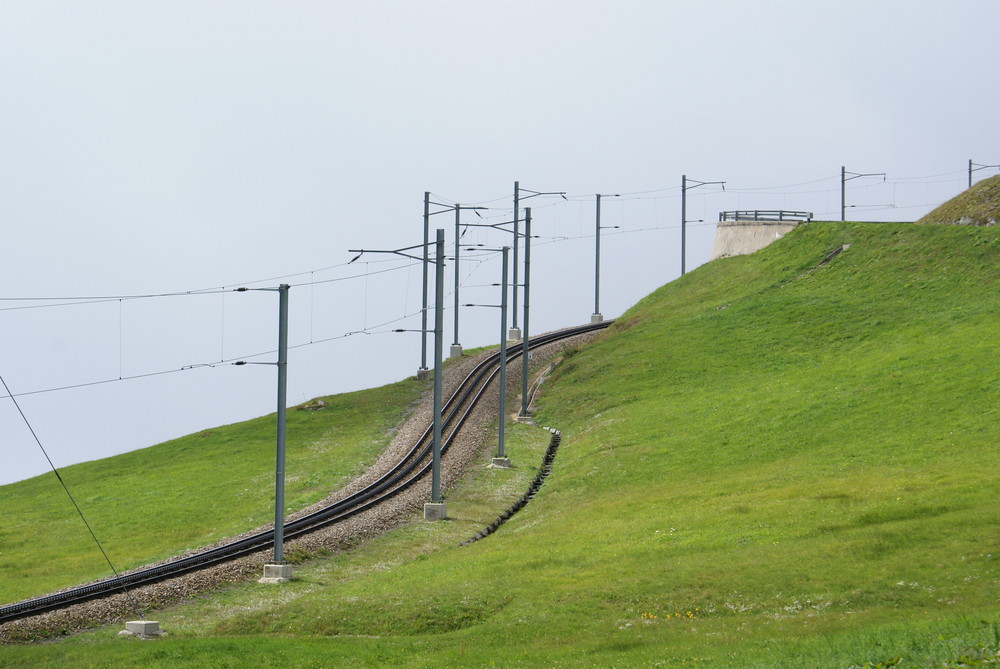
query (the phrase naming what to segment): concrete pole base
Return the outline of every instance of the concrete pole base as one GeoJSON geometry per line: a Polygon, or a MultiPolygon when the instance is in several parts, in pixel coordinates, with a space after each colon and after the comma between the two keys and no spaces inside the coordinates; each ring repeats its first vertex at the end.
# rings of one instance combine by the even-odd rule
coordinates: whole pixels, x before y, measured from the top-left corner
{"type": "Polygon", "coordinates": [[[289,582],[292,578],[293,569],[291,564],[264,564],[264,576],[257,582],[265,584],[279,584],[289,582]]]}
{"type": "Polygon", "coordinates": [[[599,313],[594,313],[591,317],[591,324],[595,324],[603,322],[603,315],[599,313]]]}
{"type": "Polygon", "coordinates": [[[510,459],[506,457],[493,457],[491,464],[493,467],[502,468],[510,468],[511,464],[510,459]]]}
{"type": "Polygon", "coordinates": [[[432,521],[435,520],[443,520],[447,518],[447,510],[445,502],[429,502],[424,504],[424,520],[432,521]]]}
{"type": "Polygon", "coordinates": [[[450,348],[450,357],[453,358],[461,357],[463,354],[463,349],[462,345],[458,344],[452,344],[450,348]]]}
{"type": "Polygon", "coordinates": [[[522,415],[520,414],[515,417],[515,421],[519,423],[534,424],[534,421],[529,413],[522,415]]]}
{"type": "Polygon", "coordinates": [[[430,376],[430,370],[427,368],[419,368],[415,377],[419,380],[427,380],[430,376]]]}
{"type": "Polygon", "coordinates": [[[521,332],[520,328],[510,328],[508,334],[508,340],[513,341],[521,341],[521,332]]]}
{"type": "Polygon", "coordinates": [[[161,636],[165,633],[160,629],[158,621],[128,621],[125,625],[125,629],[119,632],[119,635],[126,636],[150,637],[155,636],[161,636]]]}

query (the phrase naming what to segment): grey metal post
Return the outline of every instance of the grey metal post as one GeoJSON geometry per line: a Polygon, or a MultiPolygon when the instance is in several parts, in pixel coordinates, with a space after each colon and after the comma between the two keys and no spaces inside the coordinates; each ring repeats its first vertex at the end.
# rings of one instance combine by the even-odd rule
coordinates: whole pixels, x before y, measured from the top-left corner
{"type": "Polygon", "coordinates": [[[519,237],[518,233],[519,229],[519,181],[514,181],[514,202],[513,235],[514,239],[513,244],[513,268],[512,291],[512,320],[511,329],[516,330],[518,326],[517,308],[518,306],[518,255],[519,237]]]}
{"type": "Polygon", "coordinates": [[[507,348],[506,326],[507,316],[508,266],[509,247],[505,246],[502,249],[502,283],[500,333],[500,368],[499,393],[498,458],[505,458],[505,431],[506,409],[506,384],[507,348]]]}
{"type": "Polygon", "coordinates": [[[968,168],[968,187],[971,188],[973,181],[973,173],[977,171],[985,169],[996,168],[1000,169],[1000,165],[982,165],[974,163],[970,158],[968,168]]]}
{"type": "Polygon", "coordinates": [[[845,166],[842,166],[841,171],[841,220],[842,222],[846,220],[846,170],[845,166]]]}
{"type": "Polygon", "coordinates": [[[454,205],[455,211],[454,268],[454,335],[452,344],[453,348],[459,345],[459,301],[460,279],[459,275],[460,263],[460,225],[461,205],[457,203],[454,205]]]}
{"type": "MultiPolygon", "coordinates": [[[[695,188],[706,185],[721,185],[723,192],[725,189],[725,181],[717,181],[707,182],[696,180],[691,180],[694,184],[688,187],[686,175],[682,175],[681,222],[681,275],[686,274],[686,191],[690,188],[695,188]]],[[[739,220],[739,212],[737,212],[735,220],[739,220]]],[[[695,222],[703,222],[702,218],[695,222]]]]}
{"type": "Polygon", "coordinates": [[[851,176],[847,177],[846,167],[842,166],[841,171],[841,221],[846,221],[846,181],[862,177],[883,176],[883,181],[886,181],[886,173],[858,173],[850,172],[851,176]]]}
{"type": "Polygon", "coordinates": [[[531,224],[531,208],[527,207],[525,211],[525,247],[524,270],[523,330],[522,337],[522,402],[519,417],[528,417],[528,378],[529,372],[528,368],[529,348],[528,344],[529,336],[529,306],[530,284],[530,254],[531,224]]]}
{"type": "Polygon", "coordinates": [[[599,298],[600,282],[600,240],[601,218],[601,194],[597,194],[596,199],[595,256],[595,281],[594,316],[600,316],[599,298]]]}
{"type": "Polygon", "coordinates": [[[435,319],[434,388],[433,393],[433,441],[432,464],[432,503],[441,503],[440,479],[441,475],[441,406],[442,384],[443,312],[444,282],[444,255],[445,251],[444,230],[439,228],[436,232],[436,261],[435,276],[436,286],[435,319]]]}
{"type": "Polygon", "coordinates": [[[428,299],[428,258],[429,236],[429,218],[430,192],[424,192],[423,225],[423,262],[422,273],[423,277],[422,290],[421,347],[421,363],[419,372],[425,372],[427,369],[427,321],[428,299]]]}
{"type": "Polygon", "coordinates": [[[286,404],[287,388],[288,313],[289,284],[280,284],[279,289],[279,332],[278,355],[277,424],[275,486],[274,556],[274,562],[280,565],[283,561],[284,488],[285,469],[286,404]]]}
{"type": "Polygon", "coordinates": [[[685,258],[686,250],[686,175],[682,175],[682,179],[681,218],[681,275],[684,275],[686,271],[686,256],[685,258]]]}

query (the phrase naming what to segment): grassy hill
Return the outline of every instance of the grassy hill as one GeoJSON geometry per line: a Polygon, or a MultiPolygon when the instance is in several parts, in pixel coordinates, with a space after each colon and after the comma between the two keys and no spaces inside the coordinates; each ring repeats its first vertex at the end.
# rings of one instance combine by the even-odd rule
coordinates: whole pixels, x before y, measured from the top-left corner
{"type": "Polygon", "coordinates": [[[1000,220],[1000,174],[983,180],[930,212],[917,222],[923,224],[996,225],[1000,220]]]}
{"type": "MultiPolygon", "coordinates": [[[[565,437],[552,474],[531,504],[489,539],[457,548],[489,503],[519,492],[495,470],[480,468],[447,500],[455,521],[419,523],[302,570],[298,580],[279,590],[249,584],[157,614],[171,636],[151,644],[120,640],[107,629],[46,646],[0,648],[11,666],[378,666],[951,667],[996,664],[1000,640],[1000,484],[1000,339],[1000,230],[995,228],[812,222],[756,254],[712,262],[659,289],[632,308],[600,341],[567,355],[543,387],[538,420],[561,429],[565,437]]],[[[509,449],[523,473],[536,446],[509,449]]]]}
{"type": "MultiPolygon", "coordinates": [[[[273,521],[275,419],[273,415],[209,430],[127,454],[59,469],[61,474],[118,571],[133,568],[226,538],[273,521]]],[[[287,418],[286,507],[290,512],[311,505],[361,471],[388,444],[392,428],[407,414],[423,386],[412,379],[383,387],[323,398],[327,405],[317,410],[289,410],[287,418]]],[[[0,506],[6,515],[0,533],[0,602],[7,603],[113,575],[53,474],[48,474],[0,487],[0,506]]]]}

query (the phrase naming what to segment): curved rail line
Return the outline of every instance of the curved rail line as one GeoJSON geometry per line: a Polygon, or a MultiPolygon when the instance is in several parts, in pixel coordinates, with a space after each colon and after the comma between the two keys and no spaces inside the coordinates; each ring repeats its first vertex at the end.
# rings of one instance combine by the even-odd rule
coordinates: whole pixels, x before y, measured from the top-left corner
{"type": "MultiPolygon", "coordinates": [[[[162,564],[48,595],[0,607],[0,624],[81,603],[168,579],[261,551],[274,544],[274,528],[235,541],[162,564]]],[[[288,540],[321,529],[374,507],[413,485],[427,474],[431,469],[432,426],[428,426],[420,438],[394,466],[373,483],[327,506],[284,525],[284,538],[288,540]]],[[[446,451],[498,372],[499,351],[484,359],[472,370],[442,407],[442,431],[451,430],[442,439],[442,454],[446,451]]],[[[529,339],[529,350],[577,335],[605,328],[614,321],[608,321],[565,329],[529,339]]],[[[522,353],[520,348],[508,350],[508,361],[517,359],[522,353]]]]}

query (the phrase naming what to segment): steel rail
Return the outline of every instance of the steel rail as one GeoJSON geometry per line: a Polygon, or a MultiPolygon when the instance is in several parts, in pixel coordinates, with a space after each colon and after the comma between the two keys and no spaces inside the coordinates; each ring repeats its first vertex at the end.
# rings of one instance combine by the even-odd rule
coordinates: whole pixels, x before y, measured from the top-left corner
{"type": "MultiPolygon", "coordinates": [[[[155,583],[264,550],[273,542],[274,528],[161,564],[48,595],[30,599],[0,607],[0,624],[123,592],[129,589],[155,583]]],[[[284,526],[284,538],[291,539],[324,528],[374,507],[414,485],[429,473],[432,426],[428,426],[411,448],[390,470],[362,489],[305,516],[288,522],[284,526]]],[[[442,453],[446,452],[498,372],[499,351],[478,363],[459,385],[443,406],[442,427],[452,428],[442,444],[442,453]]],[[[529,350],[563,339],[608,327],[615,321],[609,320],[548,333],[529,339],[529,350]]],[[[523,352],[519,349],[509,351],[508,362],[517,359],[523,352]]]]}

